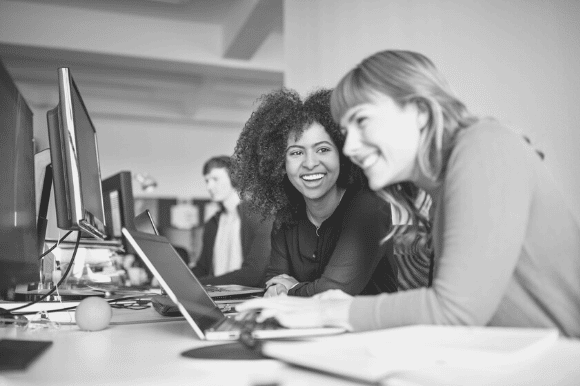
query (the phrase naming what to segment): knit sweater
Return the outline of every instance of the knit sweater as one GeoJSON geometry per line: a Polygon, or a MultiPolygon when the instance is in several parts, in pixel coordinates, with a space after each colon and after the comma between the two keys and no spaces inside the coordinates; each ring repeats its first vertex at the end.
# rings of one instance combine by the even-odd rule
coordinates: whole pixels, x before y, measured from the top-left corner
{"type": "Polygon", "coordinates": [[[580,337],[580,225],[566,203],[560,190],[535,152],[518,135],[490,120],[484,120],[458,133],[442,182],[434,191],[429,192],[433,197],[433,238],[435,258],[433,287],[422,288],[391,294],[355,298],[349,310],[349,321],[357,331],[418,324],[480,325],[515,327],[556,327],[563,335],[580,337]]]}

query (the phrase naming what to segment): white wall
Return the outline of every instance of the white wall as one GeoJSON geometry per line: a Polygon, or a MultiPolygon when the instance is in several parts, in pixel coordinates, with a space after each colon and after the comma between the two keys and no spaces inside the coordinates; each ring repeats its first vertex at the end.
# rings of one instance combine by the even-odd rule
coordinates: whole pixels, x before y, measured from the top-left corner
{"type": "Polygon", "coordinates": [[[304,93],[318,86],[333,87],[344,73],[365,57],[377,51],[389,48],[409,49],[424,53],[433,60],[471,111],[479,115],[491,115],[529,135],[538,147],[546,152],[546,163],[568,196],[572,206],[580,215],[580,177],[576,169],[580,162],[580,124],[577,120],[580,101],[580,1],[572,0],[543,1],[539,0],[466,0],[462,1],[434,0],[430,1],[406,0],[374,1],[326,0],[300,1],[285,1],[285,85],[304,93]]]}
{"type": "MultiPolygon", "coordinates": [[[[208,196],[202,174],[202,165],[209,158],[216,155],[232,155],[239,131],[230,129],[202,128],[193,128],[183,125],[166,125],[162,129],[154,123],[140,124],[99,119],[93,121],[98,131],[99,150],[103,178],[123,170],[129,170],[135,173],[143,172],[148,173],[158,181],[158,188],[149,195],[163,197],[203,198],[208,196]]],[[[144,197],[148,195],[139,191],[134,181],[134,195],[144,197]]]]}

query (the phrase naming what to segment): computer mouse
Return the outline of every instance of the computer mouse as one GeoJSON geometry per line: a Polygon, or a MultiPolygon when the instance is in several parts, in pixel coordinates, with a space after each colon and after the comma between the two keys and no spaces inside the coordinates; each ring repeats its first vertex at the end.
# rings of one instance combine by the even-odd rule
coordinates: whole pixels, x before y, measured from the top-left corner
{"type": "Polygon", "coordinates": [[[88,331],[98,331],[107,328],[110,322],[112,315],[112,309],[109,303],[101,297],[92,296],[84,299],[80,302],[75,311],[75,317],[76,323],[81,330],[88,331]]]}

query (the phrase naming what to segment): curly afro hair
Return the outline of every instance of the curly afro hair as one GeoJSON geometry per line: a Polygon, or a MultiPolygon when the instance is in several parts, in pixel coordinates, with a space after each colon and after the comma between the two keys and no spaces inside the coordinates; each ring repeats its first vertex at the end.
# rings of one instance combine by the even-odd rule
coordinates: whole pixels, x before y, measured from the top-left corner
{"type": "MultiPolygon", "coordinates": [[[[275,228],[295,224],[305,209],[304,197],[296,190],[287,177],[285,167],[285,155],[289,134],[300,136],[306,127],[315,122],[323,126],[339,150],[343,148],[345,139],[338,126],[333,120],[330,109],[330,99],[332,90],[322,89],[311,93],[303,102],[296,91],[288,89],[280,89],[264,95],[258,100],[260,104],[245,125],[235,147],[232,166],[232,173],[242,197],[251,203],[254,208],[264,216],[276,216],[275,228]]],[[[359,168],[340,152],[340,171],[336,186],[344,188],[355,185],[361,187],[367,182],[359,168]]]]}

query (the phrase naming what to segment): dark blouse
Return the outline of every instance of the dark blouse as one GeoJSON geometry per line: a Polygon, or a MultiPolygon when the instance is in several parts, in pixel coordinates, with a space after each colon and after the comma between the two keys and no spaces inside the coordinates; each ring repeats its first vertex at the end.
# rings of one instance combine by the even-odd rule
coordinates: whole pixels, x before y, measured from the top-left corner
{"type": "Polygon", "coordinates": [[[266,275],[266,280],[283,273],[290,275],[300,282],[287,294],[297,296],[310,296],[331,289],[339,289],[351,295],[365,294],[365,295],[397,291],[397,277],[396,266],[393,262],[393,242],[380,243],[387,234],[391,225],[390,205],[368,190],[356,190],[351,188],[346,191],[340,203],[332,215],[321,224],[317,236],[316,228],[307,218],[305,212],[296,225],[283,227],[272,231],[271,241],[272,249],[269,266],[266,275]]]}

